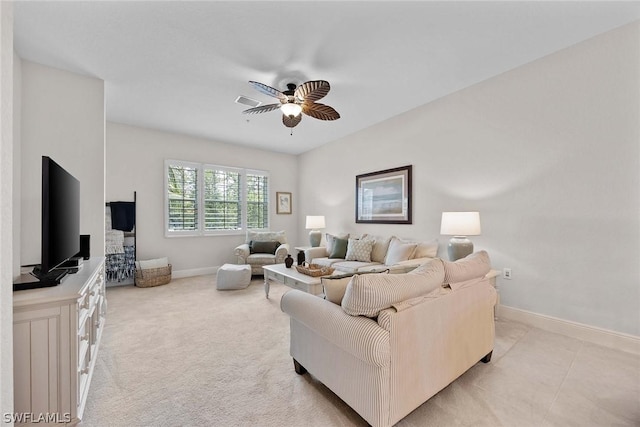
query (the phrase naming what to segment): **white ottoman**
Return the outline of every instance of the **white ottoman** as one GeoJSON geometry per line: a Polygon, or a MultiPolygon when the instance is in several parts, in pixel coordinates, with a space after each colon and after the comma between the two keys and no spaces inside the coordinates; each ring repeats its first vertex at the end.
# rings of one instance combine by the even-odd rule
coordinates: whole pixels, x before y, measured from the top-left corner
{"type": "Polygon", "coordinates": [[[251,271],[251,266],[248,264],[223,264],[217,272],[216,286],[218,290],[222,290],[243,289],[249,286],[252,274],[251,271]]]}

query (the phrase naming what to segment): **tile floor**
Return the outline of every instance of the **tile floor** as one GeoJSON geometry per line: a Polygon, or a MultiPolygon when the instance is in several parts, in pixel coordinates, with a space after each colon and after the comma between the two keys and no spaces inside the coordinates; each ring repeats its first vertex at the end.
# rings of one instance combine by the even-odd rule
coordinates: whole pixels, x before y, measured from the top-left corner
{"type": "Polygon", "coordinates": [[[535,426],[548,427],[581,426],[640,426],[640,356],[611,349],[510,321],[498,320],[496,324],[496,343],[491,364],[479,363],[457,380],[400,422],[397,426],[514,426],[518,427],[535,426]]]}

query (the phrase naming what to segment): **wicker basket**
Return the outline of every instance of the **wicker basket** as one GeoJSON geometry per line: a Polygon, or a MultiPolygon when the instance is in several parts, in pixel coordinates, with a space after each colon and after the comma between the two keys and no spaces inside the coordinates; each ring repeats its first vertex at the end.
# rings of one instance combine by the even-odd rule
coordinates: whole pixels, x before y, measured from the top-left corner
{"type": "Polygon", "coordinates": [[[321,266],[317,264],[307,264],[309,265],[295,266],[298,272],[309,276],[316,277],[330,275],[334,272],[334,268],[330,267],[321,266]]]}
{"type": "Polygon", "coordinates": [[[170,263],[169,265],[165,267],[146,269],[136,269],[135,274],[135,285],[138,287],[151,287],[168,284],[171,280],[172,267],[170,263]]]}

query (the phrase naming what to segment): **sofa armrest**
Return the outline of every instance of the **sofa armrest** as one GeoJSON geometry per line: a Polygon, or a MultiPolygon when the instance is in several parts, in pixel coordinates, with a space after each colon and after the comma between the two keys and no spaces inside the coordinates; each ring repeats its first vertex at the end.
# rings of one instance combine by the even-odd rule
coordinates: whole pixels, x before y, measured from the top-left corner
{"type": "Polygon", "coordinates": [[[289,252],[289,244],[285,243],[279,246],[276,250],[275,255],[275,264],[284,263],[286,257],[289,252]]]}
{"type": "Polygon", "coordinates": [[[240,245],[235,248],[234,253],[237,256],[238,260],[238,264],[246,264],[246,260],[250,253],[249,245],[246,243],[240,245]]]}
{"type": "Polygon", "coordinates": [[[340,306],[318,297],[298,290],[291,290],[284,294],[281,300],[281,310],[289,315],[292,319],[301,323],[325,339],[348,352],[361,360],[377,366],[387,366],[390,361],[390,344],[389,333],[381,327],[372,319],[360,316],[351,316],[345,313],[340,306]]]}
{"type": "Polygon", "coordinates": [[[312,263],[313,259],[316,258],[324,258],[329,256],[329,254],[325,246],[321,246],[319,247],[315,247],[307,249],[304,251],[305,257],[306,262],[311,263],[312,263]]]}

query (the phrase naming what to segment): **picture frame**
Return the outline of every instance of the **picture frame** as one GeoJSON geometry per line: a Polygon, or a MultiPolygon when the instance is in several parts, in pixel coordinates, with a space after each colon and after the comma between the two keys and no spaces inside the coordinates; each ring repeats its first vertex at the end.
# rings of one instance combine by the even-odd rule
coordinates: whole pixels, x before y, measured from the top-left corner
{"type": "Polygon", "coordinates": [[[292,214],[292,192],[276,192],[276,214],[292,214]]]}
{"type": "Polygon", "coordinates": [[[405,166],[358,175],[356,177],[356,223],[401,224],[412,224],[412,165],[405,166]]]}

